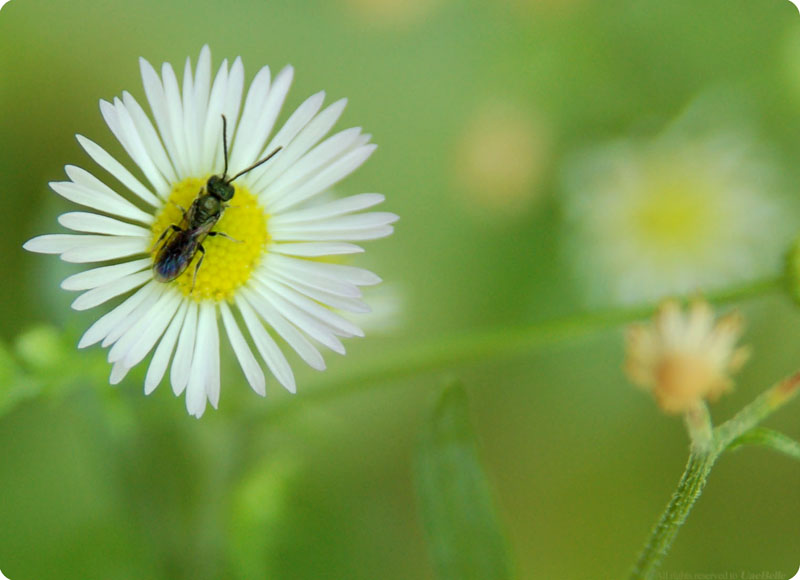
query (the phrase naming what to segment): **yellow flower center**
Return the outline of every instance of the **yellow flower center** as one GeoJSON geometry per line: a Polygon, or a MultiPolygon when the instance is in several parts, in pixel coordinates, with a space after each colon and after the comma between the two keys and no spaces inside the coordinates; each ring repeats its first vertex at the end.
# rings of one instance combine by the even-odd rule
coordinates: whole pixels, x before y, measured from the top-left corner
{"type": "MultiPolygon", "coordinates": [[[[268,216],[253,195],[244,187],[235,184],[235,192],[212,231],[228,235],[232,240],[222,235],[210,236],[201,241],[206,253],[195,277],[195,271],[199,260],[203,254],[198,250],[184,272],[170,283],[178,286],[184,295],[198,302],[208,300],[230,300],[238,288],[248,281],[253,271],[259,264],[268,242],[267,224],[268,216]]],[[[156,246],[157,239],[173,224],[182,227],[183,214],[181,208],[187,210],[205,187],[207,178],[188,178],[175,185],[167,202],[152,225],[152,240],[154,261],[169,234],[156,246]]]]}
{"type": "Polygon", "coordinates": [[[708,194],[703,190],[709,184],[698,183],[698,179],[672,179],[661,177],[661,181],[651,184],[651,191],[646,194],[634,210],[633,219],[640,233],[639,239],[664,252],[671,253],[682,253],[700,250],[715,222],[708,194]]]}

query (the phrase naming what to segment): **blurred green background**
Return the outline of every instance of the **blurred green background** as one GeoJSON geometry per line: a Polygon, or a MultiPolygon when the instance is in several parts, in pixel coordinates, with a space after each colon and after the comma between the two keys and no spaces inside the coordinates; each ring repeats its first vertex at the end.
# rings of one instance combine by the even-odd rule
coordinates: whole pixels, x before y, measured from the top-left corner
{"type": "MultiPolygon", "coordinates": [[[[411,377],[386,377],[360,384],[379,360],[399,361],[421,343],[553,319],[582,310],[581,291],[561,253],[560,175],[565,158],[586,146],[632,135],[654,135],[703,92],[724,86],[748,103],[749,121],[773,152],[792,197],[800,188],[800,16],[787,0],[497,0],[352,0],[276,2],[13,0],[0,11],[0,155],[4,208],[0,215],[2,339],[22,368],[5,365],[0,389],[20,400],[0,406],[0,568],[11,580],[169,578],[434,578],[414,494],[413,460],[421,428],[446,377],[457,376],[466,386],[479,447],[519,578],[623,578],[677,482],[686,458],[687,440],[680,420],[665,416],[622,375],[622,332],[615,328],[486,362],[465,361],[411,377]],[[299,393],[291,398],[273,383],[265,401],[250,392],[229,352],[224,355],[221,406],[195,421],[164,384],[147,399],[142,394],[143,365],[115,389],[107,385],[106,353],[97,347],[77,353],[77,338],[98,314],[72,312],[58,281],[81,267],[22,252],[21,243],[36,234],[59,230],[54,217],[72,207],[47,189],[69,162],[95,170],[72,136],[78,132],[120,154],[96,104],[127,90],[144,103],[137,58],[182,67],[208,42],[215,64],[242,55],[248,81],[262,65],[294,65],[297,74],[282,119],[311,93],[325,88],[329,102],[346,95],[350,102],[338,127],[363,126],[380,146],[368,164],[338,187],[343,194],[377,190],[387,195],[386,209],[402,216],[394,236],[371,244],[355,263],[376,270],[387,282],[373,297],[400,310],[362,340],[347,341],[348,357],[326,356],[330,369],[322,375],[296,365],[299,393]],[[488,109],[488,119],[509,119],[510,135],[527,153],[521,164],[481,169],[472,148],[484,138],[504,144],[504,136],[487,136],[480,119],[488,109]],[[24,335],[19,334],[44,323],[58,331],[24,335]]],[[[723,457],[663,568],[665,573],[783,572],[788,579],[800,564],[800,464],[762,449],[746,449],[723,457]]],[[[800,363],[800,313],[781,295],[741,303],[755,355],[740,375],[737,390],[712,408],[714,418],[725,419],[800,363]]],[[[797,403],[768,422],[796,438],[800,433],[797,403]]]]}

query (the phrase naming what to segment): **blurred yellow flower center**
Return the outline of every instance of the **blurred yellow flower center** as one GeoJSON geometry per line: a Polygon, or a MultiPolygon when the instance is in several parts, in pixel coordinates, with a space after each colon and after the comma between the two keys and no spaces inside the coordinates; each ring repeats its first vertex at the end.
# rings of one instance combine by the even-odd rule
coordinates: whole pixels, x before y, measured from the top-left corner
{"type": "Polygon", "coordinates": [[[651,191],[645,196],[634,210],[633,219],[641,234],[640,239],[662,250],[695,250],[707,236],[710,226],[714,223],[708,196],[698,191],[702,184],[681,180],[670,181],[653,184],[651,191]]]}
{"type": "MultiPolygon", "coordinates": [[[[230,300],[236,290],[248,280],[259,263],[269,240],[266,224],[268,217],[254,196],[245,188],[235,184],[235,194],[212,231],[227,234],[232,240],[221,235],[206,237],[202,244],[205,250],[205,256],[193,284],[196,266],[203,253],[198,250],[187,268],[180,276],[170,283],[177,284],[183,294],[198,302],[208,300],[230,300]]],[[[183,216],[180,207],[187,210],[205,187],[207,178],[189,178],[175,185],[167,203],[158,215],[152,226],[152,243],[154,247],[154,258],[164,241],[156,246],[156,242],[163,232],[173,224],[181,226],[183,216]]]]}

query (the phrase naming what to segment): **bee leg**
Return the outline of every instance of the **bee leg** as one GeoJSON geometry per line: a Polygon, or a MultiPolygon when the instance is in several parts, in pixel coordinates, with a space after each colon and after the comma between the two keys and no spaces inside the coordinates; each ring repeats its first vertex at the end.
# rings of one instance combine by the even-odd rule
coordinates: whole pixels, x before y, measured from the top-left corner
{"type": "Polygon", "coordinates": [[[201,254],[196,265],[194,272],[192,286],[190,290],[190,295],[193,291],[195,286],[197,274],[200,267],[205,256],[205,249],[202,244],[198,244],[198,250],[201,254]]]}
{"type": "Polygon", "coordinates": [[[242,241],[234,238],[222,232],[213,231],[208,233],[208,236],[216,236],[218,235],[223,237],[231,241],[238,243],[242,243],[242,241]]]}
{"type": "MultiPolygon", "coordinates": [[[[175,201],[171,200],[168,202],[171,203],[179,209],[182,213],[183,218],[187,218],[186,217],[187,210],[182,206],[178,204],[175,201]]],[[[201,192],[199,193],[202,193],[202,189],[201,192]]]]}
{"type": "Polygon", "coordinates": [[[169,232],[182,231],[180,227],[172,223],[169,227],[164,230],[152,247],[150,252],[153,252],[156,248],[162,241],[169,232]]]}

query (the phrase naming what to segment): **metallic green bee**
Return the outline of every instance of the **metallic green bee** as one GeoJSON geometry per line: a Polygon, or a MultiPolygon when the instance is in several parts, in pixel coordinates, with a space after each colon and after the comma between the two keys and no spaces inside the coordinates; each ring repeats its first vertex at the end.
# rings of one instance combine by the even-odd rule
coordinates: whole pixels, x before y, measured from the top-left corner
{"type": "Polygon", "coordinates": [[[282,147],[278,147],[262,159],[232,177],[227,178],[228,156],[226,136],[226,119],[223,114],[223,141],[225,168],[223,174],[211,176],[187,211],[182,208],[183,216],[180,225],[172,224],[161,234],[155,245],[156,247],[166,238],[164,243],[158,251],[153,266],[154,278],[162,283],[174,280],[185,271],[198,251],[202,254],[196,265],[192,285],[193,290],[199,268],[205,256],[205,249],[202,244],[206,237],[220,235],[233,239],[223,233],[212,230],[223,214],[228,202],[232,199],[236,189],[230,184],[239,177],[268,161],[280,151],[282,147]]]}

